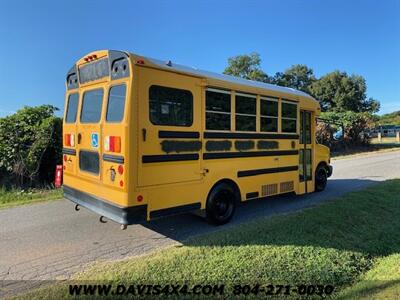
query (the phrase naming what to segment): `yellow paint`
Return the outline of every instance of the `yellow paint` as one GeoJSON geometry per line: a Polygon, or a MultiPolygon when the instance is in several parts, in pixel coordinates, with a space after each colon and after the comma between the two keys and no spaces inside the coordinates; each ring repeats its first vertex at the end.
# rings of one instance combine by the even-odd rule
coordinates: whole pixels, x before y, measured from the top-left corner
{"type": "MultiPolygon", "coordinates": [[[[192,203],[201,202],[201,207],[205,208],[208,193],[217,182],[223,179],[228,179],[237,184],[240,190],[242,200],[246,201],[246,193],[258,192],[261,197],[263,185],[293,181],[294,193],[303,194],[306,190],[304,182],[299,182],[298,171],[294,171],[245,177],[237,177],[237,171],[245,170],[297,166],[299,162],[299,155],[218,159],[214,160],[203,160],[202,155],[207,152],[205,146],[207,140],[202,137],[205,127],[205,91],[207,87],[218,88],[231,91],[231,128],[235,129],[235,92],[246,93],[256,95],[257,102],[257,132],[260,132],[260,96],[267,96],[279,98],[279,104],[284,98],[298,103],[297,128],[297,135],[300,131],[300,110],[312,111],[312,136],[315,136],[315,119],[320,112],[320,107],[317,101],[306,97],[293,95],[266,89],[232,83],[210,78],[191,76],[175,70],[169,71],[161,68],[145,58],[133,54],[129,54],[131,77],[111,81],[108,77],[87,83],[74,90],[68,90],[66,96],[66,105],[70,94],[79,92],[79,106],[76,124],[63,124],[63,134],[75,134],[75,147],[64,147],[76,150],[77,156],[65,154],[64,167],[64,184],[103,199],[120,207],[133,206],[143,204],[148,204],[148,217],[150,211],[192,203]],[[193,123],[190,127],[166,126],[156,126],[151,123],[149,117],[148,91],[151,84],[189,90],[193,93],[193,123]],[[142,155],[165,155],[161,148],[162,139],[157,138],[159,130],[199,132],[202,149],[198,152],[200,160],[176,162],[142,163],[142,155]],[[79,120],[83,93],[96,88],[104,88],[102,116],[99,124],[81,124],[79,120]],[[109,87],[122,83],[126,84],[127,92],[124,117],[121,123],[106,123],[105,118],[109,87]],[[93,132],[99,133],[99,147],[91,150],[98,151],[100,158],[100,171],[98,176],[79,170],[79,150],[84,149],[91,149],[90,136],[93,132]],[[120,153],[105,152],[103,139],[107,136],[117,136],[121,138],[120,153]],[[117,171],[119,164],[102,160],[103,154],[112,154],[124,157],[124,171],[121,176],[117,171]],[[114,181],[110,180],[112,169],[116,172],[114,181]],[[138,195],[143,195],[143,201],[139,203],[136,199],[138,195]],[[146,141],[143,137],[143,130],[146,130],[146,141]],[[144,64],[138,64],[137,60],[143,60],[144,64]],[[81,136],[79,144],[77,135],[81,136]]],[[[330,156],[329,149],[316,144],[314,137],[311,144],[307,145],[307,149],[311,149],[313,174],[317,165],[321,162],[328,164],[330,156]]],[[[279,143],[279,150],[299,150],[299,140],[271,139],[279,143]]],[[[96,54],[98,58],[107,57],[108,51],[95,51],[85,56],[96,54]]],[[[314,191],[314,175],[307,185],[307,192],[314,191]]],[[[76,64],[77,68],[86,63],[82,57],[76,64]]],[[[277,133],[281,133],[281,123],[279,118],[277,133]]],[[[237,152],[234,146],[235,140],[231,139],[233,152],[237,152]]],[[[248,151],[269,151],[257,148],[248,151]]],[[[178,139],[183,141],[192,139],[178,139]]]]}

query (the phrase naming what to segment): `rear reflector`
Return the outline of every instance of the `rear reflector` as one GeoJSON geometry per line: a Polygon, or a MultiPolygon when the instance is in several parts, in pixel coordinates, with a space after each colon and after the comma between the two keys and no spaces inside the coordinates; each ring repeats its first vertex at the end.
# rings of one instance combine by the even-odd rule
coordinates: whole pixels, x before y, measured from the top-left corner
{"type": "Polygon", "coordinates": [[[105,151],[112,152],[117,152],[117,153],[121,152],[121,141],[120,137],[114,136],[106,136],[105,139],[104,145],[105,151]]]}
{"type": "Polygon", "coordinates": [[[65,146],[74,147],[75,145],[74,134],[65,134],[64,138],[64,142],[65,146]]]}

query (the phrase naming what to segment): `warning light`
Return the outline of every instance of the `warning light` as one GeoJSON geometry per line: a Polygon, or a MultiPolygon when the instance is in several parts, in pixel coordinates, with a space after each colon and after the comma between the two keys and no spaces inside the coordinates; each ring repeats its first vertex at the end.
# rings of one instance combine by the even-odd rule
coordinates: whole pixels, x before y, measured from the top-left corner
{"type": "Polygon", "coordinates": [[[118,172],[121,176],[123,173],[124,169],[122,165],[119,165],[118,168],[118,172]]]}

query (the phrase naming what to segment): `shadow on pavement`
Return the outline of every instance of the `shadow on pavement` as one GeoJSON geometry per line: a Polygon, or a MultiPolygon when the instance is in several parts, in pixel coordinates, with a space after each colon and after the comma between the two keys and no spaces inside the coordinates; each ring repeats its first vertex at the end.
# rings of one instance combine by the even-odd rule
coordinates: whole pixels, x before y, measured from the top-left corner
{"type": "Polygon", "coordinates": [[[331,179],[328,183],[327,188],[322,192],[303,195],[288,194],[265,198],[266,199],[253,200],[242,203],[238,206],[234,216],[230,223],[222,226],[216,226],[208,224],[202,217],[192,214],[185,214],[163,218],[142,224],[145,227],[174,240],[184,243],[186,239],[197,235],[204,234],[226,229],[236,225],[253,221],[257,219],[274,215],[295,212],[336,198],[348,192],[358,190],[370,185],[379,182],[374,180],[350,179],[331,179]]]}

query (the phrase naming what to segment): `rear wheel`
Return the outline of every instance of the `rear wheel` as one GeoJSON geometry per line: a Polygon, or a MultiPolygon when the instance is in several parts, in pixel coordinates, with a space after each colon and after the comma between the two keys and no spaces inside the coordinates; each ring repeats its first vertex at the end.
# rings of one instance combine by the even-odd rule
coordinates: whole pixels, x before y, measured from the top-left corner
{"type": "Polygon", "coordinates": [[[223,182],[215,186],[211,191],[208,197],[206,205],[206,217],[209,222],[217,225],[221,225],[229,222],[233,215],[235,211],[237,202],[239,202],[240,198],[239,194],[233,186],[227,183],[223,182]]]}
{"type": "Polygon", "coordinates": [[[316,171],[315,178],[315,190],[318,192],[322,191],[326,188],[327,182],[327,171],[324,166],[319,166],[316,171]]]}

